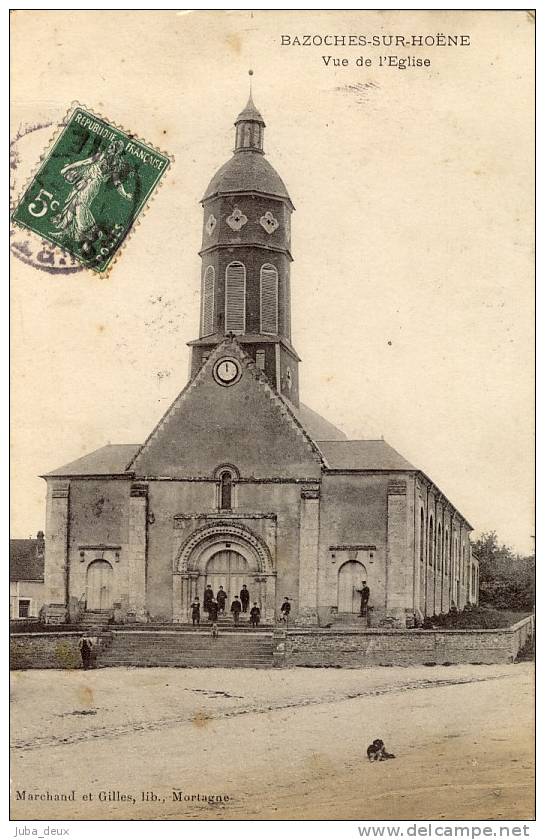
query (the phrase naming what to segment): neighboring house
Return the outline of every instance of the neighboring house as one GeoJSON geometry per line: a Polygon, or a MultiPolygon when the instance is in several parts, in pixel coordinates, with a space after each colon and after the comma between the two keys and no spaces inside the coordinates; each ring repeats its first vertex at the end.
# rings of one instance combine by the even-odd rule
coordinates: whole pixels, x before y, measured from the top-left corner
{"type": "Polygon", "coordinates": [[[44,566],[45,544],[43,531],[39,531],[36,539],[10,539],[10,619],[16,619],[37,618],[44,603],[44,566]]]}

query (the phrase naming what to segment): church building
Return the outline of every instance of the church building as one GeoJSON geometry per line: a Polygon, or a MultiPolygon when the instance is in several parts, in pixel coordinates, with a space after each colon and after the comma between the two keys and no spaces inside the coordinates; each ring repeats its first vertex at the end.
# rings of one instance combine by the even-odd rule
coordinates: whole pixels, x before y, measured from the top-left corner
{"type": "Polygon", "coordinates": [[[291,621],[322,626],[339,621],[358,621],[362,580],[368,585],[370,626],[410,626],[415,617],[436,614],[477,600],[478,568],[468,542],[471,526],[431,479],[383,440],[348,440],[343,432],[299,401],[300,359],[292,342],[290,310],[291,216],[294,209],[287,187],[264,155],[265,123],[251,98],[235,122],[235,152],[213,177],[203,195],[201,302],[199,336],[190,343],[190,379],[143,443],[107,445],[45,475],[47,494],[45,589],[47,621],[75,620],[87,613],[120,622],[187,623],[191,603],[210,583],[215,594],[221,584],[231,600],[245,583],[266,624],[276,620],[285,596],[291,601],[291,621]]]}

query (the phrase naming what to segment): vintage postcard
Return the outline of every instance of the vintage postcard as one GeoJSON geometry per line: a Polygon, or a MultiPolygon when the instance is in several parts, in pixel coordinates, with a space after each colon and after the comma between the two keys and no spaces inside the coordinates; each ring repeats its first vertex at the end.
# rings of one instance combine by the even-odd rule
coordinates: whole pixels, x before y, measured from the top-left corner
{"type": "Polygon", "coordinates": [[[11,158],[12,490],[10,558],[11,818],[16,821],[235,820],[492,821],[529,825],[534,818],[534,257],[534,13],[530,11],[196,11],[20,10],[11,14],[12,78],[11,158]]]}

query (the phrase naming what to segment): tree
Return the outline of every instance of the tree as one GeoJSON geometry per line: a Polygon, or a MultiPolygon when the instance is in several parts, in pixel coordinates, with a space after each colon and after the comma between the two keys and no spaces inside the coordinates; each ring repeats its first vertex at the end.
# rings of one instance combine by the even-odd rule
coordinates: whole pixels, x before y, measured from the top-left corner
{"type": "Polygon", "coordinates": [[[479,577],[480,583],[479,600],[482,605],[488,604],[500,609],[525,610],[533,608],[535,599],[535,555],[524,556],[517,554],[508,546],[499,544],[496,532],[491,531],[483,534],[473,543],[473,552],[479,561],[479,577]]]}

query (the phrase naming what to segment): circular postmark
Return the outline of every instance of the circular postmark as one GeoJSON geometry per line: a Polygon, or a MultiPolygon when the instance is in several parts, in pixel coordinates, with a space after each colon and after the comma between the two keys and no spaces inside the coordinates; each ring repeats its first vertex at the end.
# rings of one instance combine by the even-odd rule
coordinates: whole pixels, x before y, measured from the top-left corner
{"type": "MultiPolygon", "coordinates": [[[[18,130],[10,145],[10,214],[15,208],[17,202],[32,174],[30,167],[37,168],[39,160],[50,143],[55,124],[51,121],[23,125],[18,130]]],[[[10,252],[24,263],[40,270],[53,274],[70,274],[86,270],[72,254],[44,239],[40,239],[36,234],[12,221],[10,227],[10,252]]]]}

